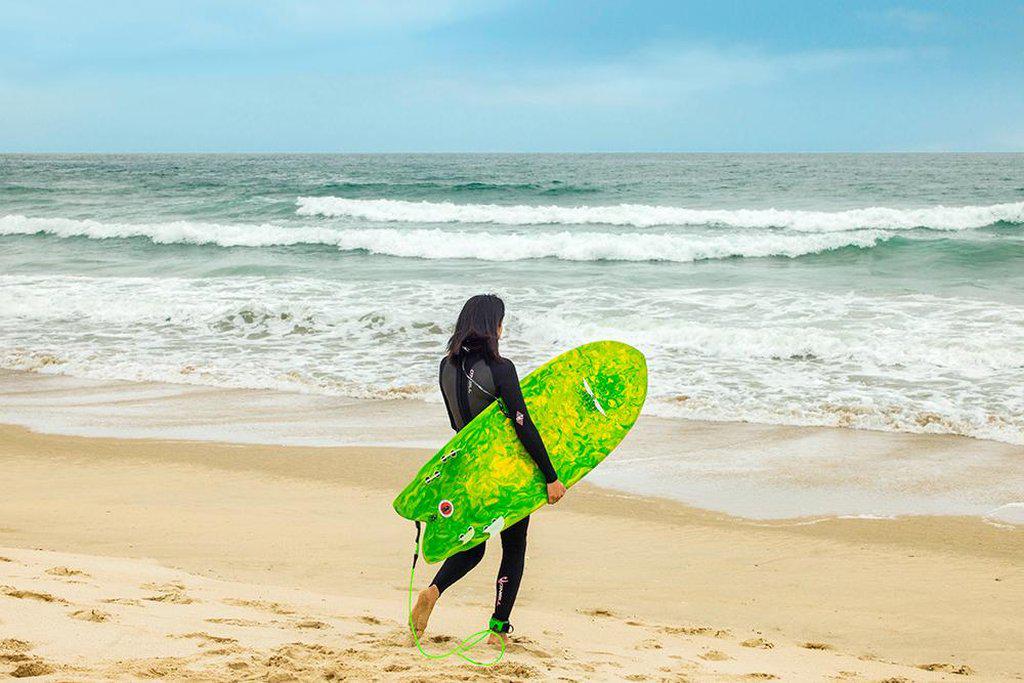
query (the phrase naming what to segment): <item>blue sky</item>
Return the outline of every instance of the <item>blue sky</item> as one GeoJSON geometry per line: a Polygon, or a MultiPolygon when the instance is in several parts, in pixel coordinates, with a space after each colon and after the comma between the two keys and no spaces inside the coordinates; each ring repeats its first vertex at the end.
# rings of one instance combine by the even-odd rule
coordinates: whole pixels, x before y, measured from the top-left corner
{"type": "Polygon", "coordinates": [[[830,1],[670,2],[445,1],[315,2],[311,0],[61,2],[6,0],[0,7],[0,151],[812,151],[969,150],[1024,151],[1024,2],[848,2],[830,1]]]}

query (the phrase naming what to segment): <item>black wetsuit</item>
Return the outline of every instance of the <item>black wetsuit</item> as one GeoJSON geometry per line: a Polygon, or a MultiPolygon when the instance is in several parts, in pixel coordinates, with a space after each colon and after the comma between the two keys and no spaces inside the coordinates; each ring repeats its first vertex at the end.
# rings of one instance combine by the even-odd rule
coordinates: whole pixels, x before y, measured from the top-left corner
{"type": "MultiPolygon", "coordinates": [[[[452,427],[458,431],[496,399],[501,399],[507,417],[512,420],[515,431],[548,483],[555,482],[557,476],[540,436],[527,411],[514,365],[508,360],[490,361],[478,350],[466,348],[454,362],[446,358],[441,361],[439,381],[452,427]]],[[[507,623],[519,588],[524,568],[527,531],[529,520],[529,515],[501,532],[502,558],[496,583],[496,597],[493,618],[507,623]]],[[[445,561],[432,582],[442,593],[476,566],[484,556],[485,544],[481,543],[473,548],[453,555],[445,561]]]]}

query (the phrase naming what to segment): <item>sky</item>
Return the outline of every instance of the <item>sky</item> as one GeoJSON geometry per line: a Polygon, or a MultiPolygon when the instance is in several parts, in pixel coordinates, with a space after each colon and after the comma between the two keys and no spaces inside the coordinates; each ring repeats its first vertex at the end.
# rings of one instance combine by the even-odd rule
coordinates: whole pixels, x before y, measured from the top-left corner
{"type": "Polygon", "coordinates": [[[0,4],[0,152],[187,152],[304,151],[314,152],[883,151],[1024,151],[1024,0],[959,2],[719,1],[711,2],[451,0],[417,1],[212,0],[76,2],[5,0],[0,4]]]}

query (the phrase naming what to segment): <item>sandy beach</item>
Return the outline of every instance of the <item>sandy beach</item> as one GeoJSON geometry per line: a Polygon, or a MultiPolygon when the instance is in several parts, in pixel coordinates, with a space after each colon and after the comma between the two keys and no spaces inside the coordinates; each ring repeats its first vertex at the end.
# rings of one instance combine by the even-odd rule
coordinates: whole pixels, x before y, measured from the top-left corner
{"type": "MultiPolygon", "coordinates": [[[[532,525],[527,574],[515,613],[516,640],[500,667],[483,671],[455,660],[431,662],[419,657],[403,625],[413,529],[390,510],[391,497],[429,453],[421,449],[277,446],[149,439],[120,439],[37,434],[21,427],[0,427],[0,559],[0,671],[17,676],[47,675],[56,680],[128,678],[426,680],[442,679],[735,680],[1009,680],[1024,677],[1023,537],[1020,528],[967,517],[751,521],[581,484],[557,507],[541,511],[532,525]]],[[[482,625],[488,615],[497,552],[492,548],[481,567],[442,600],[429,626],[427,647],[439,651],[482,625]]],[[[416,586],[425,586],[434,568],[421,565],[416,586]]]]}
{"type": "Polygon", "coordinates": [[[468,2],[464,0],[48,3],[7,0],[0,42],[0,680],[78,681],[705,682],[1024,683],[1024,97],[1024,2],[468,2]]]}

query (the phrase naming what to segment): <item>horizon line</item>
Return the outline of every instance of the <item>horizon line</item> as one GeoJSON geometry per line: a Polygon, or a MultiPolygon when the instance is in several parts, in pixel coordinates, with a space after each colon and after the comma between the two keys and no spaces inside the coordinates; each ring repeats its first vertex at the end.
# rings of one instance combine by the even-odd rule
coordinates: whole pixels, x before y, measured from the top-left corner
{"type": "Polygon", "coordinates": [[[187,150],[0,150],[0,156],[29,155],[223,155],[363,155],[371,156],[396,155],[623,155],[788,155],[846,155],[857,154],[890,155],[993,154],[1024,154],[1024,148],[1017,150],[967,149],[963,150],[736,150],[600,150],[578,151],[569,150],[555,151],[527,150],[404,150],[397,151],[333,150],[211,150],[207,151],[187,150]]]}

